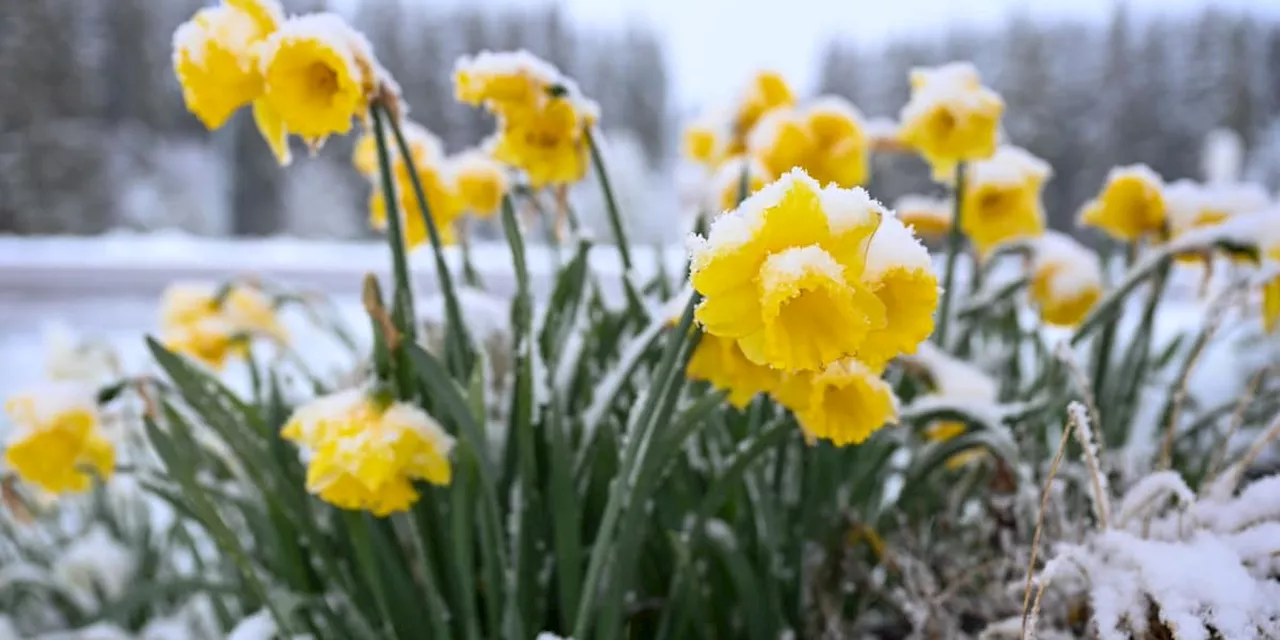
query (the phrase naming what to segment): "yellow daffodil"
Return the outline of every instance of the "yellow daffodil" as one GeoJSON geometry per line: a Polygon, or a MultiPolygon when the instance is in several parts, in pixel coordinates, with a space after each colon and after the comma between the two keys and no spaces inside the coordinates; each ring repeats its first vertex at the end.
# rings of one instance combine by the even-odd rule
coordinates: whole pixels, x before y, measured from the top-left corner
{"type": "MultiPolygon", "coordinates": [[[[443,157],[443,146],[439,138],[420,124],[409,120],[404,120],[399,124],[406,140],[414,165],[419,166],[443,157]]],[[[379,166],[376,138],[371,130],[360,136],[355,145],[352,155],[352,163],[358,172],[372,180],[377,180],[379,166]]],[[[389,159],[393,164],[402,162],[399,156],[399,147],[391,132],[387,131],[385,137],[389,159]]]]}
{"type": "Polygon", "coordinates": [[[934,314],[939,302],[939,286],[928,251],[902,222],[891,214],[883,218],[868,248],[864,277],[885,309],[885,325],[871,330],[856,356],[873,369],[879,370],[896,355],[914,353],[917,346],[931,335],[934,329],[934,314]]]}
{"type": "Polygon", "coordinates": [[[490,217],[499,210],[504,195],[508,189],[507,178],[502,166],[490,156],[482,152],[473,150],[453,158],[449,163],[449,172],[453,179],[461,208],[479,217],[490,217]]]}
{"type": "MultiPolygon", "coordinates": [[[[418,165],[417,175],[426,196],[428,208],[443,244],[452,244],[457,241],[453,225],[461,212],[455,186],[438,161],[429,159],[418,165]]],[[[406,248],[412,249],[428,241],[429,237],[427,225],[406,164],[398,163],[393,170],[397,209],[402,219],[402,231],[406,248]]],[[[387,223],[386,200],[380,186],[375,185],[369,199],[370,221],[374,229],[385,230],[387,223]]]]}
{"type": "Polygon", "coordinates": [[[720,164],[710,181],[709,186],[707,208],[712,211],[719,212],[734,210],[742,199],[742,182],[745,171],[747,183],[746,195],[750,196],[772,181],[773,176],[761,163],[743,156],[736,156],[720,164]]]}
{"type": "MultiPolygon", "coordinates": [[[[1204,185],[1185,180],[1178,180],[1165,189],[1167,208],[1169,237],[1176,238],[1191,230],[1219,224],[1235,217],[1259,212],[1267,208],[1270,200],[1265,190],[1255,184],[1237,183],[1204,185]]],[[[1206,257],[1194,255],[1181,255],[1176,259],[1181,263],[1201,263],[1206,257]]],[[[1229,256],[1238,260],[1248,261],[1249,253],[1229,256]]]]}
{"type": "Polygon", "coordinates": [[[747,139],[748,154],[757,160],[772,175],[781,175],[796,167],[808,170],[809,160],[815,152],[815,142],[810,133],[807,120],[796,110],[789,107],[781,107],[768,112],[761,117],[747,139]]]}
{"type": "Polygon", "coordinates": [[[112,475],[115,465],[115,447],[102,433],[92,388],[72,383],[56,383],[16,395],[5,402],[5,410],[12,424],[5,450],[5,463],[23,480],[53,494],[86,491],[91,485],[93,473],[107,480],[112,475]]]}
{"type": "Polygon", "coordinates": [[[732,120],[732,137],[727,152],[731,154],[741,153],[745,148],[746,139],[764,114],[779,107],[793,106],[796,102],[794,93],[784,78],[778,73],[771,71],[760,71],[753,77],[737,102],[732,120]]]}
{"type": "Polygon", "coordinates": [[[716,166],[722,157],[725,142],[716,128],[706,123],[695,123],[685,129],[682,136],[683,149],[684,155],[695,162],[711,167],[716,166]]]}
{"type": "Polygon", "coordinates": [[[868,143],[863,131],[862,117],[853,106],[843,99],[828,96],[819,99],[802,111],[787,107],[780,107],[763,114],[747,139],[748,152],[772,174],[780,175],[795,167],[802,168],[821,185],[832,184],[850,189],[866,181],[868,168],[868,143]]]}
{"type": "Polygon", "coordinates": [[[285,342],[289,337],[269,299],[257,288],[236,283],[221,291],[204,283],[180,283],[171,284],[163,294],[160,311],[161,341],[167,349],[193,358],[216,370],[223,368],[231,355],[241,352],[253,337],[265,337],[277,342],[285,342]]]}
{"type": "Polygon", "coordinates": [[[869,144],[862,115],[848,100],[834,96],[825,96],[817,99],[805,109],[804,114],[809,134],[815,148],[813,155],[804,166],[811,176],[821,184],[835,184],[849,189],[867,182],[869,169],[869,144]]]}
{"type": "Polygon", "coordinates": [[[307,466],[306,486],[308,491],[342,509],[368,511],[380,517],[408,509],[419,498],[412,482],[419,480],[445,486],[451,482],[450,452],[455,441],[431,417],[412,405],[373,398],[358,389],[322,397],[298,409],[281,431],[281,437],[297,444],[303,451],[303,459],[307,466]]]}
{"type": "Polygon", "coordinates": [[[1096,254],[1066,235],[1050,231],[1035,241],[1031,269],[1030,297],[1039,309],[1042,319],[1048,324],[1062,326],[1074,326],[1080,323],[1102,296],[1102,274],[1101,263],[1096,254]]]}
{"type": "Polygon", "coordinates": [[[916,150],[932,165],[935,179],[942,181],[949,180],[958,162],[989,158],[996,152],[999,121],[1004,104],[997,94],[982,85],[976,69],[969,63],[951,63],[937,68],[918,68],[911,71],[912,94],[900,113],[900,139],[916,150]]]}
{"type": "Polygon", "coordinates": [[[780,373],[767,366],[754,363],[745,356],[735,340],[707,334],[701,338],[686,368],[686,374],[690,379],[710,382],[716,388],[729,391],[728,402],[739,409],[745,408],[757,394],[771,392],[780,380],[780,373]]]}
{"type": "Polygon", "coordinates": [[[819,372],[792,375],[784,385],[788,387],[777,399],[794,412],[801,427],[808,436],[829,441],[838,446],[861,443],[881,427],[897,421],[897,400],[888,384],[874,371],[855,359],[847,359],[832,364],[819,372]]]}
{"type": "Polygon", "coordinates": [[[263,136],[282,163],[288,163],[288,149],[281,144],[284,137],[274,111],[261,99],[265,90],[265,81],[258,65],[265,41],[284,23],[284,12],[276,0],[224,0],[222,4],[202,9],[175,31],[173,42],[173,64],[187,108],[209,129],[219,128],[241,107],[252,104],[256,123],[263,136]]]}
{"type": "Polygon", "coordinates": [[[1114,168],[1109,172],[1101,193],[1082,208],[1080,215],[1080,224],[1099,228],[1118,240],[1133,242],[1149,235],[1160,235],[1165,225],[1166,216],[1163,192],[1163,180],[1145,165],[1133,165],[1114,168]]]}
{"type": "MultiPolygon", "coordinates": [[[[944,442],[955,438],[967,431],[967,426],[963,421],[941,420],[932,423],[925,429],[925,438],[931,442],[944,442]]],[[[945,467],[950,470],[955,470],[978,460],[984,456],[985,450],[979,447],[963,450],[950,456],[945,463],[945,467]]]]}
{"type": "Polygon", "coordinates": [[[1044,183],[1052,173],[1047,163],[1019,148],[1003,146],[989,159],[973,163],[964,186],[961,228],[974,244],[979,254],[983,256],[998,244],[1012,240],[1038,236],[1044,232],[1045,224],[1041,196],[1044,183]]]}
{"type": "Polygon", "coordinates": [[[565,81],[556,68],[526,51],[506,52],[483,51],[473,56],[464,56],[455,63],[453,75],[455,96],[458,101],[475,106],[481,106],[498,115],[508,115],[516,112],[538,109],[551,87],[565,81]]]}
{"type": "Polygon", "coordinates": [[[870,332],[885,325],[885,307],[862,278],[869,241],[886,212],[862,190],[822,189],[798,168],[748,198],[740,207],[713,220],[707,239],[697,239],[692,249],[691,283],[704,297],[695,316],[711,335],[736,339],[748,359],[785,371],[816,370],[857,352],[870,332]]]}
{"type": "Polygon", "coordinates": [[[498,131],[492,143],[493,158],[526,172],[531,187],[537,188],[555,184],[570,184],[581,180],[586,173],[589,147],[585,131],[598,121],[598,105],[586,99],[573,81],[563,76],[553,66],[523,51],[495,53],[486,51],[477,55],[458,59],[454,73],[455,96],[463,103],[482,106],[498,117],[498,131]]]}
{"type": "MultiPolygon", "coordinates": [[[[1273,333],[1280,324],[1280,278],[1273,278],[1262,286],[1262,310],[1264,330],[1268,333],[1273,333]]],[[[1268,260],[1280,262],[1280,246],[1273,246],[1266,251],[1265,256],[1268,260]]]]}
{"type": "Polygon", "coordinates": [[[951,228],[954,204],[949,200],[916,195],[906,195],[896,201],[893,208],[899,220],[914,231],[920,238],[935,239],[943,237],[951,228]]]}
{"type": "Polygon", "coordinates": [[[263,98],[288,132],[302,137],[314,150],[329,136],[349,133],[354,119],[364,119],[380,80],[378,68],[368,41],[334,13],[317,13],[291,18],[269,37],[263,47],[259,64],[265,83],[263,98]]]}
{"type": "Polygon", "coordinates": [[[566,96],[545,96],[538,108],[504,114],[500,120],[500,127],[493,149],[493,156],[499,160],[524,171],[531,187],[538,188],[552,184],[570,184],[581,180],[585,175],[588,163],[588,142],[584,133],[585,127],[592,126],[597,118],[597,107],[589,101],[566,96]]]}

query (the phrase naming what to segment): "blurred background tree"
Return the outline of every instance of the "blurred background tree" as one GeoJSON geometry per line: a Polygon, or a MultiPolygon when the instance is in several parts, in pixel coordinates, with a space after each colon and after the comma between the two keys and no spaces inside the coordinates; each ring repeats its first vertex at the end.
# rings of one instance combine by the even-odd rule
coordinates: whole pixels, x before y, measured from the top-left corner
{"type": "MultiPolygon", "coordinates": [[[[115,228],[178,228],[198,233],[252,235],[285,233],[313,236],[363,234],[367,190],[352,172],[342,170],[353,141],[335,138],[321,152],[315,170],[276,171],[246,112],[211,134],[186,112],[170,68],[170,34],[206,0],[0,1],[0,125],[0,234],[96,233],[115,228]],[[316,189],[333,189],[329,198],[312,195],[316,189]]],[[[829,42],[819,62],[817,91],[845,95],[871,117],[894,117],[908,95],[907,70],[916,65],[970,58],[1010,105],[1004,126],[1013,141],[1051,162],[1056,173],[1046,189],[1046,205],[1054,228],[1072,230],[1076,207],[1097,189],[1107,170],[1118,163],[1146,162],[1169,179],[1200,176],[1200,148],[1208,131],[1222,126],[1240,135],[1246,155],[1244,173],[1276,190],[1280,179],[1280,22],[1211,8],[1178,18],[1132,14],[1120,3],[1107,19],[1090,23],[1036,20],[1023,13],[994,28],[958,28],[948,33],[899,38],[872,47],[839,40],[829,42]]],[[[415,118],[440,135],[450,153],[477,143],[492,129],[487,115],[453,101],[449,77],[455,57],[483,49],[527,48],[571,74],[602,107],[604,128],[633,137],[650,169],[667,172],[678,159],[671,73],[661,34],[641,23],[610,30],[576,24],[560,5],[442,7],[412,0],[381,0],[357,4],[353,20],[375,45],[379,57],[400,82],[415,118]]],[[[882,200],[933,189],[919,160],[906,157],[877,158],[871,188],[882,200]]],[[[285,0],[293,12],[325,9],[326,0],[285,0]]]]}

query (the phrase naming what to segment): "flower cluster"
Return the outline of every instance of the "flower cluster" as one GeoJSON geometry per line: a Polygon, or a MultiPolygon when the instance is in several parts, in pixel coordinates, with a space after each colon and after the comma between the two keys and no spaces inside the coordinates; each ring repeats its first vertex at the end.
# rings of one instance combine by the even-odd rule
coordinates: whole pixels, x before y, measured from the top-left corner
{"type": "Polygon", "coordinates": [[[15,395],[6,401],[4,408],[12,424],[5,451],[5,464],[14,470],[21,479],[54,494],[86,491],[91,485],[92,473],[106,480],[112,473],[115,465],[115,447],[102,432],[93,389],[82,384],[65,382],[48,384],[37,389],[15,395]]]}
{"type": "Polygon", "coordinates": [[[1041,196],[1044,184],[1053,171],[1047,163],[1022,149],[1010,146],[1001,146],[988,159],[972,163],[962,194],[961,228],[973,243],[979,255],[985,255],[998,244],[1014,240],[1036,237],[1044,233],[1045,221],[1041,196]]]}
{"type": "Polygon", "coordinates": [[[498,131],[489,143],[494,158],[524,171],[531,187],[574,183],[582,179],[588,164],[588,131],[598,120],[598,106],[583,96],[576,84],[548,63],[526,52],[494,52],[484,51],[474,56],[465,56],[457,61],[454,71],[455,96],[463,103],[483,107],[498,118],[498,131]]]}
{"type": "Polygon", "coordinates": [[[720,211],[732,209],[739,201],[739,185],[745,170],[750,194],[793,168],[800,168],[821,184],[834,184],[846,188],[862,184],[867,180],[870,144],[863,115],[847,100],[834,96],[818,97],[802,108],[798,106],[793,92],[782,77],[773,72],[761,72],[754,77],[744,93],[732,107],[708,115],[684,131],[684,148],[686,156],[712,171],[708,207],[720,211]]]}
{"type": "Polygon", "coordinates": [[[289,163],[288,136],[300,136],[313,151],[330,135],[349,133],[353,119],[365,119],[373,99],[398,92],[378,63],[367,40],[335,14],[318,13],[286,18],[277,0],[223,0],[222,4],[202,9],[174,32],[173,63],[187,107],[210,129],[218,128],[238,109],[251,104],[256,125],[281,164],[289,163]]]}
{"type": "Polygon", "coordinates": [[[306,486],[308,491],[339,508],[369,511],[380,517],[408,509],[419,498],[412,482],[420,480],[439,485],[451,482],[450,452],[455,441],[431,417],[412,405],[370,395],[362,389],[353,389],[317,399],[295,411],[281,432],[282,437],[299,445],[307,469],[306,486]]]}
{"type": "Polygon", "coordinates": [[[223,368],[229,356],[240,351],[255,337],[263,337],[279,343],[287,341],[288,336],[271,301],[259,288],[239,283],[233,283],[219,289],[207,284],[178,282],[168,286],[162,297],[160,315],[161,340],[168,349],[191,357],[215,369],[223,368]]]}
{"type": "Polygon", "coordinates": [[[911,97],[900,113],[901,128],[899,134],[901,141],[918,151],[932,165],[935,179],[945,181],[949,179],[957,163],[988,158],[996,152],[999,122],[1003,109],[1003,102],[997,94],[982,85],[978,72],[971,64],[956,62],[933,68],[914,68],[910,75],[911,97]]]}
{"type": "Polygon", "coordinates": [[[738,208],[715,219],[706,238],[694,238],[691,253],[691,284],[704,298],[695,315],[708,334],[691,363],[691,374],[731,390],[731,399],[740,404],[759,391],[769,392],[794,411],[808,434],[840,444],[859,442],[892,418],[896,410],[892,392],[878,377],[890,358],[910,352],[932,332],[939,291],[928,255],[906,226],[859,188],[821,187],[801,169],[794,169],[745,200],[738,208]]]}

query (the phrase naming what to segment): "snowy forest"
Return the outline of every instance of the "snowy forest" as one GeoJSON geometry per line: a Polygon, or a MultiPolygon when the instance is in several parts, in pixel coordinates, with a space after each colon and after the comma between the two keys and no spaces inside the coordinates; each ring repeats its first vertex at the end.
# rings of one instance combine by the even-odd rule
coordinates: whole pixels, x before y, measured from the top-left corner
{"type": "MultiPolygon", "coordinates": [[[[181,229],[199,234],[352,237],[365,234],[365,192],[346,165],[351,140],[335,139],[321,152],[321,161],[300,163],[286,172],[274,171],[247,113],[212,135],[185,111],[170,66],[170,33],[202,0],[46,0],[0,3],[0,95],[24,97],[0,101],[0,234],[91,234],[113,229],[181,229]]],[[[1007,102],[1009,138],[1051,163],[1055,172],[1044,193],[1052,227],[1071,230],[1076,207],[1097,189],[1109,166],[1144,161],[1168,179],[1200,176],[1204,134],[1216,127],[1235,131],[1243,145],[1245,175],[1274,189],[1280,185],[1280,22],[1210,9],[1177,17],[1154,18],[1120,9],[1097,22],[1047,22],[1015,16],[999,28],[960,30],[869,46],[837,39],[825,47],[816,90],[849,96],[869,117],[893,117],[907,96],[909,67],[970,58],[1007,102]]],[[[476,143],[490,127],[486,115],[452,100],[448,71],[457,55],[478,50],[527,48],[579,79],[586,93],[600,102],[607,131],[631,134],[652,171],[670,174],[678,156],[674,142],[686,114],[670,93],[670,62],[664,54],[661,33],[640,24],[618,30],[583,29],[557,6],[441,9],[426,3],[388,0],[360,3],[352,20],[374,42],[380,58],[399,81],[416,118],[443,138],[451,151],[476,143]]],[[[877,157],[870,191],[885,200],[929,188],[927,173],[914,157],[877,157]]],[[[323,9],[325,0],[285,2],[291,11],[323,9]]]]}

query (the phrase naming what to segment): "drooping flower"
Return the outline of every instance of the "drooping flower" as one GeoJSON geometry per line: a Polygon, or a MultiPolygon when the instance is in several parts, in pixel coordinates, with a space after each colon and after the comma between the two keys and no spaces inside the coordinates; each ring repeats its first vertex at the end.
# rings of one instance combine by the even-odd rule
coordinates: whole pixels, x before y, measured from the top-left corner
{"type": "Polygon", "coordinates": [[[491,112],[500,115],[506,115],[514,112],[538,109],[551,87],[563,81],[563,77],[555,67],[524,50],[509,52],[495,52],[484,50],[473,56],[463,56],[456,61],[453,74],[455,96],[458,101],[474,106],[482,106],[491,112]]]}
{"type": "Polygon", "coordinates": [[[1068,236],[1050,230],[1034,241],[1031,269],[1030,297],[1038,308],[1042,318],[1048,324],[1062,326],[1074,326],[1080,323],[1102,296],[1102,274],[1101,263],[1097,255],[1068,236]]]}
{"type": "MultiPolygon", "coordinates": [[[[438,137],[420,124],[407,119],[399,123],[415,166],[443,157],[443,145],[438,137]]],[[[358,137],[352,155],[352,164],[360,174],[374,181],[378,179],[379,165],[376,137],[371,130],[358,137]]],[[[399,152],[399,148],[391,132],[387,130],[385,137],[389,159],[393,163],[402,163],[399,152]]]]}
{"type": "Polygon", "coordinates": [[[331,135],[343,135],[350,131],[353,120],[365,118],[378,81],[377,68],[369,42],[336,14],[318,13],[291,18],[269,37],[263,48],[259,64],[265,81],[264,98],[289,133],[298,135],[314,148],[331,135]]]}
{"type": "Polygon", "coordinates": [[[485,51],[473,56],[465,56],[456,61],[454,73],[455,96],[462,102],[483,107],[498,117],[498,131],[491,142],[493,158],[526,172],[531,187],[537,188],[553,184],[568,184],[582,180],[587,168],[589,144],[586,131],[599,120],[598,105],[584,97],[576,84],[549,64],[524,51],[494,53],[485,51]]]}
{"type": "Polygon", "coordinates": [[[1044,232],[1045,225],[1041,194],[1045,182],[1052,174],[1051,168],[1044,161],[1017,147],[1002,146],[990,159],[972,163],[964,188],[961,218],[961,228],[974,244],[979,254],[983,256],[999,243],[1038,236],[1044,232]]]}
{"type": "Polygon", "coordinates": [[[353,389],[320,398],[298,409],[281,431],[281,436],[300,446],[307,468],[306,487],[309,492],[342,509],[368,511],[380,517],[408,509],[420,497],[412,483],[419,480],[445,486],[451,482],[450,452],[455,441],[436,421],[415,406],[370,396],[362,389],[353,389]]]}
{"type": "Polygon", "coordinates": [[[999,121],[1004,104],[996,93],[982,85],[977,70],[969,63],[954,62],[939,67],[913,69],[910,76],[912,95],[900,114],[902,141],[914,148],[932,165],[935,179],[945,181],[950,178],[958,162],[986,159],[996,152],[999,121]]]}
{"type": "Polygon", "coordinates": [[[822,189],[801,170],[795,169],[745,200],[740,207],[715,219],[706,239],[694,238],[691,249],[691,284],[704,298],[695,315],[709,334],[736,339],[748,359],[785,371],[816,370],[857,352],[869,332],[884,326],[884,306],[863,279],[868,242],[886,212],[862,190],[822,189]]]}
{"type": "Polygon", "coordinates": [[[885,309],[885,324],[869,333],[863,346],[858,350],[857,357],[874,370],[880,370],[891,359],[901,354],[913,354],[917,346],[931,335],[934,329],[934,313],[939,303],[939,286],[928,251],[902,222],[893,215],[885,215],[868,248],[864,277],[885,309]]]}
{"type": "Polygon", "coordinates": [[[745,174],[746,184],[745,196],[751,196],[773,180],[773,176],[762,164],[745,156],[737,156],[721,163],[709,182],[708,194],[706,206],[710,211],[719,212],[734,210],[743,199],[743,180],[745,174]]]}
{"type": "Polygon", "coordinates": [[[175,30],[173,41],[173,66],[181,87],[186,106],[209,129],[218,129],[240,108],[252,103],[260,131],[276,153],[287,157],[287,149],[277,149],[277,136],[265,104],[259,103],[266,85],[258,65],[265,40],[284,23],[284,12],[276,0],[224,0],[222,4],[202,9],[175,30]]]}
{"type": "Polygon", "coordinates": [[[899,220],[914,231],[921,238],[934,239],[944,236],[951,229],[954,205],[950,200],[917,195],[904,195],[895,202],[893,208],[899,220]]]}
{"type": "Polygon", "coordinates": [[[205,283],[176,282],[170,285],[163,293],[160,308],[161,341],[169,350],[189,356],[215,369],[221,369],[229,356],[242,350],[248,341],[256,337],[264,337],[277,342],[288,341],[288,335],[271,301],[256,287],[238,283],[229,284],[222,290],[205,283]]]}
{"type": "Polygon", "coordinates": [[[546,95],[538,108],[513,112],[502,116],[492,151],[494,158],[525,171],[531,187],[537,188],[553,184],[570,184],[581,180],[587,171],[589,146],[584,129],[594,125],[598,117],[598,107],[592,102],[574,94],[567,94],[556,96],[546,95]]]}
{"type": "MultiPolygon", "coordinates": [[[[455,186],[442,163],[443,159],[426,157],[417,164],[417,176],[426,197],[428,209],[443,244],[453,244],[456,240],[454,224],[461,212],[455,186]]],[[[401,227],[406,248],[412,249],[428,241],[429,231],[412,180],[410,170],[405,163],[397,163],[393,170],[396,204],[402,223],[401,227]]],[[[386,201],[380,185],[375,185],[369,200],[371,226],[379,230],[385,229],[387,225],[387,212],[386,201]]]]}
{"type": "Polygon", "coordinates": [[[832,364],[819,372],[794,374],[784,383],[782,391],[775,395],[779,401],[793,411],[803,431],[809,436],[827,440],[838,446],[862,443],[873,433],[887,424],[897,423],[897,399],[888,384],[873,370],[855,359],[845,359],[832,364]]]}
{"type": "Polygon", "coordinates": [[[1105,185],[1097,198],[1086,203],[1080,214],[1080,223],[1102,229],[1114,238],[1131,243],[1149,235],[1159,236],[1164,228],[1166,218],[1163,180],[1144,164],[1113,168],[1108,174],[1105,185]]]}
{"type": "Polygon", "coordinates": [[[501,165],[490,156],[474,149],[449,160],[448,173],[453,177],[460,208],[480,217],[490,217],[499,210],[503,198],[508,188],[506,175],[501,165]]]}
{"type": "Polygon", "coordinates": [[[75,383],[52,383],[36,389],[20,393],[7,400],[4,408],[12,424],[5,450],[5,462],[23,480],[54,494],[86,491],[91,485],[93,473],[105,480],[112,475],[115,465],[115,446],[102,434],[93,388],[75,383]]]}
{"type": "Polygon", "coordinates": [[[1190,230],[1218,224],[1236,216],[1258,212],[1267,208],[1270,200],[1266,191],[1257,185],[1246,183],[1203,185],[1187,180],[1179,180],[1166,187],[1165,196],[1167,205],[1169,236],[1175,238],[1190,230]]]}
{"type": "Polygon", "coordinates": [[[735,340],[707,334],[703,336],[694,351],[686,368],[686,375],[693,380],[705,380],[717,388],[729,391],[728,402],[739,409],[745,408],[757,394],[771,392],[778,384],[781,374],[770,367],[753,362],[744,355],[735,340]]]}

